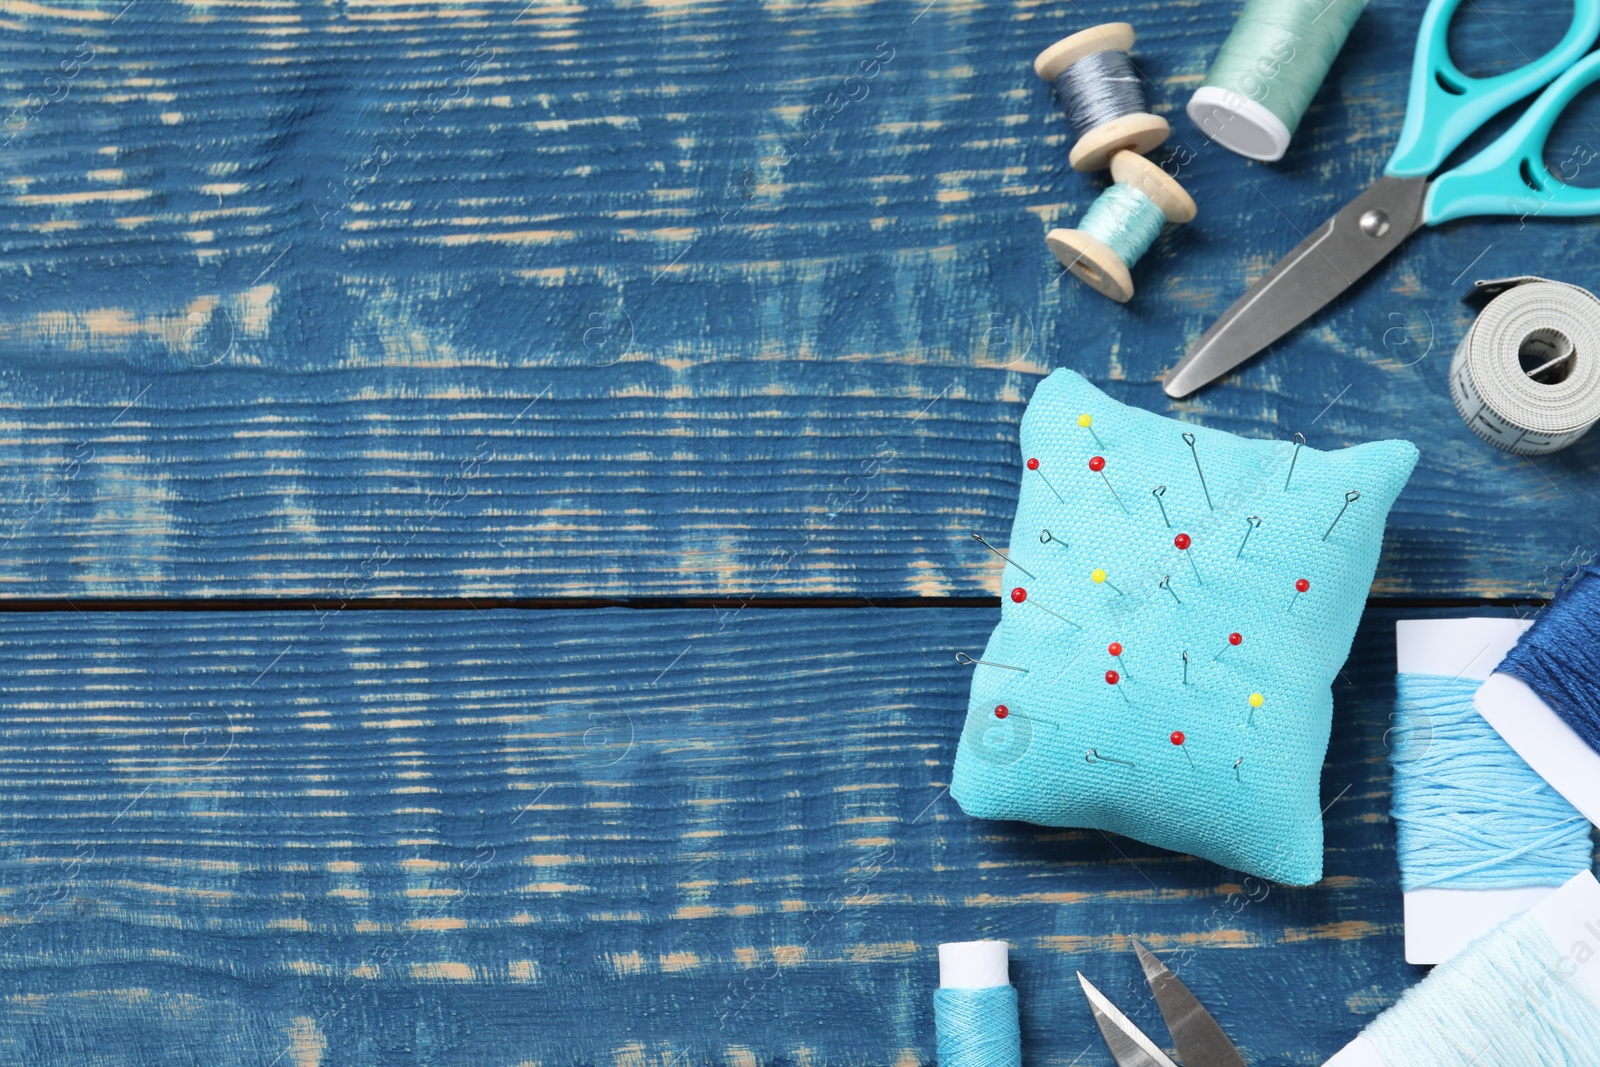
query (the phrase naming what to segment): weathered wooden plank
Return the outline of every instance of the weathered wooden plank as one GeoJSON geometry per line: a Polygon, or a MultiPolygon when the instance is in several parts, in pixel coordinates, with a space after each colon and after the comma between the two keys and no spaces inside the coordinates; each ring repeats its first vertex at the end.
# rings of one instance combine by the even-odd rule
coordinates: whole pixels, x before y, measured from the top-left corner
{"type": "Polygon", "coordinates": [[[980,648],[994,615],[975,609],[754,611],[399,613],[128,613],[0,615],[0,969],[0,1061],[35,1064],[99,1061],[88,1050],[119,1048],[117,1063],[799,1064],[931,1063],[936,942],[981,935],[1013,939],[1032,1063],[1107,1063],[1072,976],[1082,969],[1156,1034],[1164,1033],[1121,936],[1135,933],[1168,954],[1254,1062],[1318,1064],[1416,977],[1403,961],[1383,738],[1392,696],[1393,612],[1370,611],[1336,694],[1337,718],[1324,782],[1328,828],[1327,879],[1312,889],[1269,887],[1206,863],[1104,835],[967,819],[944,792],[969,681],[950,653],[980,648]]]}
{"type": "MultiPolygon", "coordinates": [[[[1591,221],[1467,222],[1418,236],[1383,272],[1275,355],[1188,403],[1169,404],[1154,381],[1242,286],[1379,169],[1397,131],[1417,4],[1373,4],[1281,167],[1251,165],[1201,140],[1178,109],[1232,21],[1229,5],[1124,4],[1097,10],[966,0],[865,5],[342,4],[122,5],[5,5],[0,101],[6,105],[0,303],[0,595],[10,598],[209,596],[968,595],[992,591],[994,572],[966,534],[1007,529],[1016,491],[1015,424],[1038,375],[1070,364],[1125,400],[1250,435],[1306,434],[1319,447],[1403,434],[1423,445],[1422,466],[1398,506],[1377,589],[1382,595],[1523,596],[1594,532],[1597,441],[1536,462],[1495,454],[1463,428],[1447,399],[1444,366],[1470,315],[1455,299],[1474,276],[1530,271],[1585,281],[1597,229],[1591,221]],[[1130,18],[1155,107],[1175,119],[1167,161],[1201,202],[1200,219],[1165,238],[1138,269],[1139,296],[1122,308],[1061,277],[1041,244],[1045,227],[1079,218],[1102,184],[1065,166],[1066,125],[1027,64],[1038,48],[1092,18],[1130,18]]],[[[1484,6],[1518,33],[1555,34],[1565,13],[1484,6]]]]}

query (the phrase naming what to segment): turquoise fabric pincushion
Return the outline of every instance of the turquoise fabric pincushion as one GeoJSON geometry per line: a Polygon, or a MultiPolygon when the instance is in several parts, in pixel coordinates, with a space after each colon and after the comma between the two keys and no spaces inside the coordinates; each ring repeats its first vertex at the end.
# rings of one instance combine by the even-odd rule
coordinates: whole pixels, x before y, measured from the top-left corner
{"type": "Polygon", "coordinates": [[[953,797],[970,816],[1111,831],[1287,884],[1306,885],[1321,879],[1323,848],[1319,782],[1331,726],[1333,680],[1349,651],[1378,560],[1387,513],[1415,466],[1418,450],[1408,441],[1381,441],[1330,452],[1195,427],[1120,404],[1071,371],[1057,370],[1039,385],[1021,424],[1022,486],[1003,578],[1002,615],[977,667],[952,778],[953,797]]]}

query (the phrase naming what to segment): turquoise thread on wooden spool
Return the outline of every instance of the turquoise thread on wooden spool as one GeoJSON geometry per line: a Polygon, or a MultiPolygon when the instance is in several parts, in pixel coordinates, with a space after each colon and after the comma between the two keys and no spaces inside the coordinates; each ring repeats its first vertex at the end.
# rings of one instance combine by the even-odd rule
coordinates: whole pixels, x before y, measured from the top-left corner
{"type": "Polygon", "coordinates": [[[1196,217],[1196,204],[1179,183],[1151,161],[1128,150],[1112,156],[1111,171],[1115,184],[1097,198],[1076,228],[1055,228],[1046,235],[1046,244],[1062,265],[1101,294],[1126,303],[1134,293],[1131,271],[1168,222],[1183,224],[1196,217]]]}

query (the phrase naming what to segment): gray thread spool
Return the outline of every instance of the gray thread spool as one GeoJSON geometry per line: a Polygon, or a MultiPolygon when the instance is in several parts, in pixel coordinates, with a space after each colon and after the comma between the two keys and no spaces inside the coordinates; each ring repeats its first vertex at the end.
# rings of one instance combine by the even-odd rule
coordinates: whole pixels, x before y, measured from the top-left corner
{"type": "Polygon", "coordinates": [[[1127,56],[1136,36],[1130,23],[1111,23],[1093,27],[1062,39],[1039,54],[1033,65],[1038,76],[1055,86],[1063,111],[1078,137],[1068,157],[1072,168],[1086,173],[1105,169],[1114,154],[1127,149],[1143,155],[1163,143],[1171,132],[1166,119],[1148,113],[1140,79],[1127,56]]]}

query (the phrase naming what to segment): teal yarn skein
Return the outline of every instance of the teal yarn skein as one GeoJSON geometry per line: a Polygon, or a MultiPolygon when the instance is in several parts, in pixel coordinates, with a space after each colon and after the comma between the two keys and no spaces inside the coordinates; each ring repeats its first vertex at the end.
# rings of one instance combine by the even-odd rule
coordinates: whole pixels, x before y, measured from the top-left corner
{"type": "Polygon", "coordinates": [[[1591,866],[1592,847],[1588,820],[1526,764],[1473,707],[1473,694],[1481,683],[1476,679],[1423,674],[1399,674],[1391,759],[1393,770],[1392,817],[1395,821],[1402,886],[1405,891],[1422,888],[1478,889],[1560,885],[1591,866]]]}
{"type": "Polygon", "coordinates": [[[1079,223],[1078,229],[1098,239],[1115,253],[1131,268],[1148,250],[1160,234],[1167,221],[1162,208],[1132,184],[1117,182],[1109,187],[1095,200],[1079,223]]]}
{"type": "Polygon", "coordinates": [[[1012,985],[983,988],[938,988],[934,994],[935,1023],[938,1043],[937,1056],[940,1067],[1021,1067],[1021,1044],[1017,991],[1012,985]]]}
{"type": "Polygon", "coordinates": [[[1537,918],[1527,912],[1514,917],[1438,967],[1362,1032],[1389,1065],[1422,1064],[1438,1067],[1600,1067],[1600,1008],[1563,966],[1573,960],[1562,956],[1537,918]]]}
{"type": "Polygon", "coordinates": [[[1216,56],[1202,86],[1187,105],[1188,114],[1206,136],[1241,155],[1268,162],[1281,158],[1315,94],[1365,6],[1365,0],[1247,0],[1237,22],[1216,56]]]}

